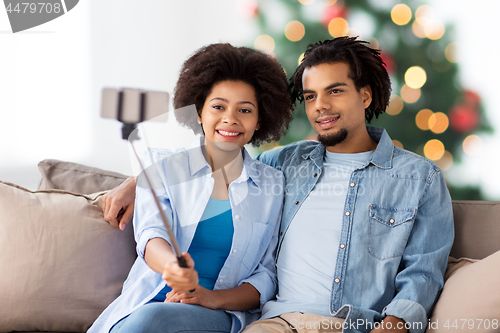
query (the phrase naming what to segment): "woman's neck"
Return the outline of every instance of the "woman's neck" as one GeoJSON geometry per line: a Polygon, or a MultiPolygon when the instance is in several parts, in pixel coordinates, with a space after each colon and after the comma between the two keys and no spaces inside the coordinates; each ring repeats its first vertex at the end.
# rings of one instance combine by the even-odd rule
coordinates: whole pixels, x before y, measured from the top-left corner
{"type": "Polygon", "coordinates": [[[232,182],[240,176],[243,168],[243,155],[240,147],[230,143],[212,143],[206,142],[202,149],[205,158],[212,168],[212,175],[215,182],[212,197],[218,199],[227,199],[228,197],[227,191],[230,183],[232,182]]]}

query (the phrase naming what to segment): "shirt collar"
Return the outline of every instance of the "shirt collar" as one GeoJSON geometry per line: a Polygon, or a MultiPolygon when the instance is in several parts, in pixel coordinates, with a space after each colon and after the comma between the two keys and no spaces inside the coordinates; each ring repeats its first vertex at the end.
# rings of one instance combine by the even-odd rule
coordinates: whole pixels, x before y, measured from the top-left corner
{"type": "MultiPolygon", "coordinates": [[[[392,163],[394,148],[392,141],[385,129],[376,127],[367,126],[368,133],[373,140],[377,142],[377,146],[373,154],[368,162],[373,164],[378,167],[386,169],[392,168],[392,163]]],[[[311,158],[317,166],[321,167],[323,162],[323,157],[327,148],[323,144],[319,144],[310,152],[302,155],[302,158],[305,159],[311,158]]]]}
{"type": "MultiPolygon", "coordinates": [[[[203,145],[205,140],[204,136],[200,136],[199,139],[195,140],[191,145],[188,152],[189,156],[189,169],[192,177],[198,172],[206,168],[207,173],[211,172],[211,167],[207,162],[203,154],[201,147],[203,145]]],[[[238,183],[246,181],[250,178],[254,182],[257,187],[260,187],[259,171],[251,164],[255,162],[245,148],[243,148],[242,155],[244,160],[243,169],[241,174],[234,182],[238,183]]]]}

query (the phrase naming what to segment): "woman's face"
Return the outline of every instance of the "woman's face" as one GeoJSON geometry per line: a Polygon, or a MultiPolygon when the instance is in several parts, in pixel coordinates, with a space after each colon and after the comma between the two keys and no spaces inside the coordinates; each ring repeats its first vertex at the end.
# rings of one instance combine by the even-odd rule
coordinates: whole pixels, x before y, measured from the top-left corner
{"type": "Polygon", "coordinates": [[[198,117],[202,125],[205,135],[205,142],[215,143],[224,142],[236,144],[240,149],[251,140],[255,130],[259,129],[259,123],[258,104],[254,88],[250,85],[241,81],[223,81],[214,85],[210,93],[207,97],[201,112],[201,116],[198,117]]]}

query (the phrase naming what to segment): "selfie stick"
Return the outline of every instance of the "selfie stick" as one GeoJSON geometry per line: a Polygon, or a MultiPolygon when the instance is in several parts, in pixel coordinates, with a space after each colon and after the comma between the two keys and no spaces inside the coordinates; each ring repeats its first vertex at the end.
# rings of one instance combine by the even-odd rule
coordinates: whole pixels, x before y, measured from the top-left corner
{"type": "Polygon", "coordinates": [[[183,257],[181,252],[177,241],[173,233],[167,218],[155,193],[152,185],[141,161],[137,153],[133,142],[139,139],[137,131],[133,132],[135,128],[135,124],[126,124],[124,123],[122,127],[122,137],[130,142],[131,146],[136,157],[138,161],[143,174],[147,182],[149,188],[160,213],[160,215],[164,224],[170,239],[171,244],[175,252],[178,262],[179,266],[184,268],[188,267],[184,257],[183,257]]]}
{"type": "Polygon", "coordinates": [[[138,123],[153,118],[152,114],[159,111],[165,113],[168,109],[168,94],[161,92],[145,92],[141,90],[128,88],[120,90],[112,88],[104,88],[102,92],[102,98],[101,115],[105,118],[111,118],[119,120],[122,124],[122,139],[129,141],[148,185],[160,214],[162,220],[170,239],[170,243],[173,248],[180,267],[188,268],[186,261],[181,252],[177,241],[173,233],[167,218],[156,195],[152,185],[134,146],[134,141],[139,140],[136,128],[138,123]]]}

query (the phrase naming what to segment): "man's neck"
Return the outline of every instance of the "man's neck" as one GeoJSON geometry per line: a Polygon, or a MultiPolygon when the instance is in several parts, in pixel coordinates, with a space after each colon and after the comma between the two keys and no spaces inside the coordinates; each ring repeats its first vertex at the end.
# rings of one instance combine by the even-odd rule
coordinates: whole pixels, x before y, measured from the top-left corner
{"type": "Polygon", "coordinates": [[[336,145],[326,147],[327,151],[334,153],[343,153],[348,154],[361,153],[371,151],[376,149],[378,143],[372,139],[365,127],[365,131],[359,134],[350,133],[346,139],[342,142],[336,145]]]}

